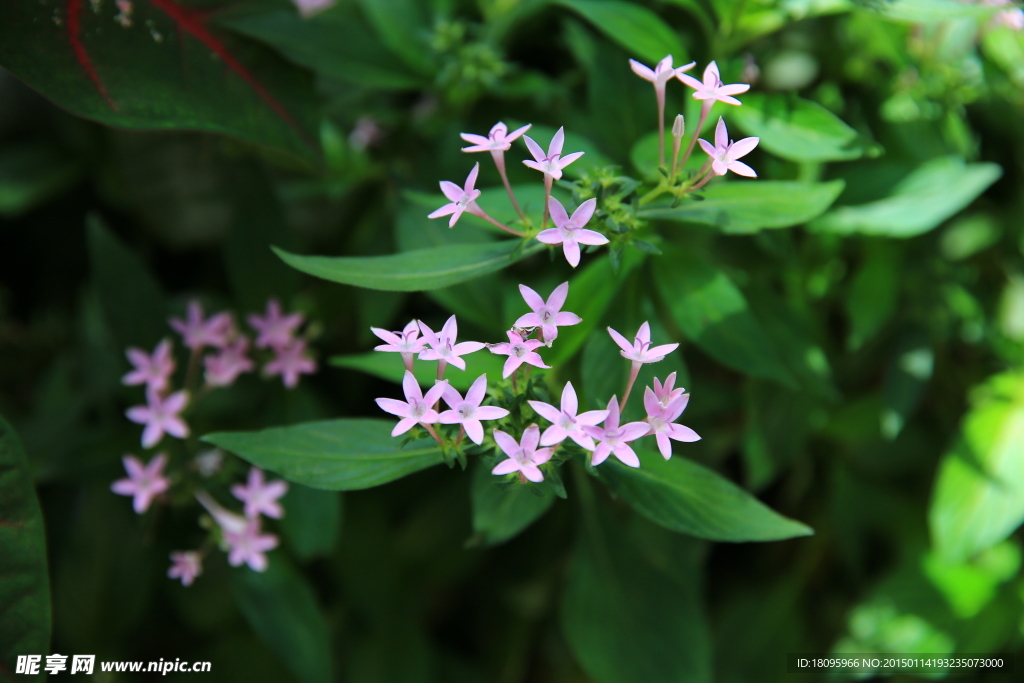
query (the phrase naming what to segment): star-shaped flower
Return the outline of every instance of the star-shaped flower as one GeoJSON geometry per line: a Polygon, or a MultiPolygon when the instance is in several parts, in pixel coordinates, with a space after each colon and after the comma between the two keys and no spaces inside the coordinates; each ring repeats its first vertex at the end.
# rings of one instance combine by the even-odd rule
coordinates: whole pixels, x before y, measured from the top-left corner
{"type": "Polygon", "coordinates": [[[644,404],[647,415],[647,421],[650,426],[649,434],[655,435],[662,456],[667,460],[671,457],[671,448],[670,439],[683,442],[692,442],[701,439],[694,430],[688,427],[673,423],[678,419],[688,403],[689,394],[679,395],[666,406],[662,405],[654,391],[649,387],[645,389],[644,404]]]}
{"type": "Polygon", "coordinates": [[[465,399],[451,386],[446,387],[442,397],[451,409],[443,412],[439,416],[439,422],[443,424],[460,424],[464,427],[466,435],[476,444],[482,444],[484,432],[481,420],[491,420],[503,418],[509,414],[508,410],[494,406],[484,406],[480,405],[486,394],[486,387],[487,381],[486,374],[482,374],[474,382],[466,393],[465,399]]]}
{"type": "Polygon", "coordinates": [[[470,172],[462,188],[449,181],[440,181],[441,190],[451,202],[428,214],[429,219],[450,215],[449,228],[453,227],[464,212],[483,217],[483,212],[475,202],[482,192],[474,188],[479,171],[479,163],[477,163],[470,172]]]}
{"type": "Polygon", "coordinates": [[[498,122],[491,129],[487,137],[473,134],[461,133],[462,139],[473,144],[471,146],[462,148],[463,152],[501,152],[509,150],[512,142],[524,134],[533,124],[528,124],[507,135],[507,126],[502,122],[498,122]]]}
{"type": "Polygon", "coordinates": [[[602,427],[594,426],[583,426],[586,434],[599,441],[593,451],[591,462],[593,466],[599,465],[612,454],[626,465],[637,468],[640,466],[639,459],[628,443],[648,434],[651,426],[645,422],[632,422],[625,425],[619,426],[620,414],[617,398],[613,396],[608,405],[608,415],[602,427]]]}
{"type": "Polygon", "coordinates": [[[306,355],[306,342],[302,339],[294,339],[291,343],[275,350],[276,357],[265,365],[264,371],[268,376],[281,375],[284,384],[287,388],[291,389],[297,386],[301,374],[313,374],[316,370],[316,362],[306,355]]]}
{"type": "Polygon", "coordinates": [[[231,487],[231,493],[245,504],[244,513],[247,518],[254,518],[261,514],[276,519],[283,517],[284,511],[278,500],[288,491],[288,483],[282,480],[277,480],[267,483],[263,472],[260,468],[252,467],[249,473],[246,485],[236,484],[231,487]]]}
{"type": "Polygon", "coordinates": [[[418,354],[425,349],[425,339],[420,337],[420,329],[417,321],[413,320],[407,324],[402,331],[388,331],[381,328],[370,327],[373,334],[388,343],[374,347],[376,351],[400,353],[407,370],[411,371],[414,354],[418,354]]]}
{"type": "Polygon", "coordinates": [[[632,59],[628,60],[634,73],[640,77],[653,83],[656,90],[658,90],[663,96],[667,82],[673,78],[680,75],[695,66],[696,62],[692,62],[688,64],[673,68],[672,64],[673,58],[671,54],[659,61],[653,70],[639,62],[632,59]]]}
{"type": "Polygon", "coordinates": [[[543,359],[535,350],[544,345],[543,341],[532,339],[526,340],[517,332],[511,330],[506,332],[510,342],[489,345],[490,351],[495,354],[508,356],[508,360],[503,365],[503,377],[507,378],[525,362],[539,368],[551,368],[543,363],[543,359]]]}
{"type": "Polygon", "coordinates": [[[169,320],[170,326],[182,335],[185,345],[194,350],[199,350],[206,346],[223,347],[235,334],[234,322],[229,313],[223,311],[205,320],[201,304],[195,300],[191,300],[188,305],[186,320],[175,318],[169,320]]]}
{"type": "Polygon", "coordinates": [[[542,445],[551,446],[560,443],[567,437],[588,450],[594,450],[595,444],[591,437],[583,431],[583,426],[596,426],[608,417],[608,410],[590,411],[577,415],[578,405],[577,395],[570,381],[566,383],[561,396],[561,410],[549,404],[532,400],[528,401],[533,410],[553,424],[544,431],[541,440],[542,445]]]}
{"type": "Polygon", "coordinates": [[[724,120],[721,116],[716,128],[715,143],[714,147],[703,139],[698,140],[702,148],[712,159],[712,170],[715,175],[723,175],[728,171],[747,177],[757,177],[756,172],[749,166],[736,160],[751,152],[757,145],[759,141],[758,137],[745,138],[735,142],[729,140],[728,134],[724,120]]]}
{"type": "Polygon", "coordinates": [[[206,383],[212,387],[224,387],[232,385],[240,374],[253,371],[255,363],[246,355],[249,344],[249,338],[240,336],[227,345],[218,353],[204,357],[206,383]]]}
{"type": "Polygon", "coordinates": [[[676,378],[676,373],[672,372],[662,384],[656,376],[654,379],[654,387],[653,391],[659,403],[663,407],[668,406],[671,402],[684,393],[684,388],[673,388],[676,378]]]}
{"type": "Polygon", "coordinates": [[[141,443],[146,448],[151,448],[161,441],[165,433],[177,438],[184,438],[188,436],[189,430],[188,426],[180,416],[181,411],[185,408],[188,402],[188,394],[184,391],[175,392],[164,398],[154,391],[147,391],[147,399],[148,405],[129,408],[126,412],[128,419],[136,423],[145,425],[141,443]]]}
{"type": "Polygon", "coordinates": [[[304,322],[303,314],[297,313],[282,315],[279,301],[275,298],[270,298],[267,302],[265,315],[251,314],[247,319],[251,327],[256,330],[258,334],[255,344],[257,348],[281,348],[291,343],[295,332],[304,322]]]}
{"type": "Polygon", "coordinates": [[[585,201],[575,210],[571,218],[557,199],[552,196],[549,200],[549,210],[556,227],[541,231],[536,237],[538,241],[553,245],[562,244],[564,254],[569,264],[575,268],[580,262],[580,251],[579,244],[592,245],[603,245],[609,242],[608,238],[598,232],[582,228],[591,220],[596,208],[596,198],[592,198],[585,201]]]}
{"type": "Polygon", "coordinates": [[[177,551],[169,553],[172,561],[172,566],[168,569],[167,576],[173,579],[180,579],[183,586],[190,586],[194,581],[202,572],[202,554],[197,551],[177,551]]]}
{"type": "Polygon", "coordinates": [[[424,360],[436,360],[451,364],[462,370],[466,369],[465,361],[460,356],[478,351],[487,345],[481,342],[465,342],[455,343],[457,335],[457,325],[456,318],[453,314],[446,322],[440,332],[436,334],[425,324],[421,322],[419,324],[424,336],[424,342],[430,347],[420,352],[419,359],[424,360]]]}
{"type": "Polygon", "coordinates": [[[514,438],[508,434],[497,429],[493,429],[493,435],[496,442],[501,449],[508,457],[492,469],[492,475],[504,475],[519,471],[527,479],[536,483],[543,481],[543,475],[538,466],[549,461],[552,456],[552,448],[537,449],[540,436],[539,426],[532,424],[524,432],[520,443],[516,442],[514,438]]]}
{"type": "Polygon", "coordinates": [[[560,180],[563,169],[582,156],[585,152],[576,152],[561,157],[562,150],[564,143],[564,130],[561,126],[551,140],[546,154],[540,146],[528,136],[524,136],[524,140],[534,160],[523,160],[524,164],[533,169],[540,171],[554,180],[560,180]]]}
{"type": "Polygon", "coordinates": [[[721,80],[719,70],[716,63],[712,61],[705,69],[702,82],[686,74],[678,74],[677,77],[684,83],[695,90],[693,97],[698,100],[714,100],[733,105],[741,105],[740,101],[732,96],[746,92],[750,88],[749,84],[735,84],[725,85],[721,80]]]}
{"type": "Polygon", "coordinates": [[[560,311],[566,300],[570,284],[566,281],[554,289],[546,302],[532,289],[520,283],[519,288],[524,299],[533,312],[521,316],[514,324],[516,328],[541,327],[543,340],[549,344],[558,336],[557,327],[576,325],[583,320],[574,313],[560,311]]]}
{"type": "Polygon", "coordinates": [[[167,388],[169,380],[175,369],[175,362],[171,352],[171,341],[166,339],[158,344],[151,356],[139,348],[129,348],[126,352],[126,357],[136,367],[122,378],[122,383],[129,386],[145,384],[149,390],[161,392],[167,388]]]}
{"type": "Polygon", "coordinates": [[[120,495],[133,496],[133,509],[137,514],[141,514],[147,510],[154,498],[169,489],[171,481],[163,475],[163,470],[167,463],[167,456],[162,453],[157,455],[147,464],[143,465],[141,461],[133,456],[129,455],[124,456],[122,461],[129,478],[117,480],[110,486],[113,492],[120,495]]]}
{"type": "Polygon", "coordinates": [[[663,360],[666,355],[676,349],[679,345],[678,343],[668,344],[651,347],[649,322],[644,322],[640,327],[632,344],[618,332],[608,326],[607,330],[621,350],[619,355],[635,363],[651,363],[663,360]]]}
{"type": "Polygon", "coordinates": [[[379,398],[375,399],[379,407],[386,412],[401,418],[391,433],[392,436],[398,436],[408,431],[418,423],[423,424],[433,424],[438,422],[438,414],[433,408],[448,386],[448,381],[440,381],[427,391],[424,395],[413,373],[407,370],[403,378],[403,388],[406,398],[406,402],[388,398],[379,398]]]}
{"type": "Polygon", "coordinates": [[[279,540],[274,534],[260,534],[261,518],[257,516],[250,519],[231,512],[223,508],[205,491],[199,490],[194,496],[207,510],[221,528],[224,542],[229,552],[228,561],[231,566],[239,566],[245,562],[253,571],[262,572],[267,568],[268,562],[265,552],[277,547],[279,540]]]}

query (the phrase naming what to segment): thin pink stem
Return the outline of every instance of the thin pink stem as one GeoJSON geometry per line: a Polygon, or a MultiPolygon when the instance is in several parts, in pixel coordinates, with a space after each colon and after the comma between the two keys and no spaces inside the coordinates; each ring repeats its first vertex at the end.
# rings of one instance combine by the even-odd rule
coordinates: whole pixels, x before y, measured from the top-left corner
{"type": "Polygon", "coordinates": [[[460,424],[459,432],[456,440],[453,446],[458,446],[464,438],[465,432],[464,424],[460,424]]]}
{"type": "Polygon", "coordinates": [[[472,213],[504,231],[509,233],[518,237],[525,237],[525,233],[512,229],[496,220],[490,216],[484,211],[477,206],[477,210],[472,213]]]}
{"type": "Polygon", "coordinates": [[[498,171],[502,179],[505,188],[513,206],[520,219],[525,219],[524,214],[519,205],[515,197],[511,186],[507,176],[504,160],[504,152],[500,150],[492,150],[491,154],[498,171]]]}
{"type": "Polygon", "coordinates": [[[688,190],[688,192],[692,192],[698,190],[706,184],[711,178],[715,177],[715,174],[713,172],[709,172],[702,180],[688,190]]]}
{"type": "Polygon", "coordinates": [[[414,357],[411,352],[402,352],[401,355],[403,359],[405,367],[409,372],[413,372],[414,357]]]}
{"type": "Polygon", "coordinates": [[[679,166],[684,167],[690,156],[696,144],[696,142],[706,121],[708,115],[715,100],[703,100],[699,120],[689,144],[682,160],[679,166]]]}
{"type": "Polygon", "coordinates": [[[655,87],[658,111],[658,166],[662,168],[665,164],[664,141],[664,119],[665,97],[665,86],[663,83],[660,87],[656,82],[655,87]]]}
{"type": "Polygon", "coordinates": [[[551,190],[553,185],[553,177],[547,174],[544,175],[545,191],[543,214],[541,229],[545,229],[548,221],[549,213],[548,205],[551,194],[551,190]]]}
{"type": "Polygon", "coordinates": [[[620,413],[625,410],[626,404],[642,364],[638,362],[634,361],[631,368],[630,374],[620,407],[620,413]]]}
{"type": "Polygon", "coordinates": [[[443,445],[443,443],[436,432],[430,424],[420,423],[425,427],[428,432],[435,440],[439,445],[443,445]]]}

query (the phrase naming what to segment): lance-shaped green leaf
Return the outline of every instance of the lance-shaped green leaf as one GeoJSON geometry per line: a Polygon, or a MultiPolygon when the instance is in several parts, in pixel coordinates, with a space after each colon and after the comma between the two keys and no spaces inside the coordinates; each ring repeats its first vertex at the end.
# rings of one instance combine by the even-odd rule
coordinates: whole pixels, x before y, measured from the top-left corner
{"type": "MultiPolygon", "coordinates": [[[[7,680],[7,674],[15,671],[17,655],[49,653],[51,621],[50,593],[43,520],[24,452],[16,435],[9,425],[0,417],[0,549],[0,626],[0,678],[7,680]]],[[[24,680],[43,679],[44,675],[24,680]]]]}
{"type": "Polygon", "coordinates": [[[417,440],[402,447],[403,437],[390,437],[395,421],[359,418],[312,422],[251,432],[222,432],[206,435],[203,440],[233,453],[257,466],[277,473],[288,480],[315,488],[335,490],[357,490],[381,485],[443,462],[441,452],[433,440],[417,440]]]}
{"type": "Polygon", "coordinates": [[[676,32],[656,14],[648,8],[619,0],[560,0],[560,4],[576,12],[612,40],[620,45],[637,58],[652,67],[667,54],[672,54],[680,61],[686,53],[676,32]]]}
{"type": "Polygon", "coordinates": [[[913,24],[969,18],[984,19],[995,11],[995,6],[959,2],[955,0],[856,0],[856,4],[878,13],[885,17],[898,22],[913,24]]]}
{"type": "Polygon", "coordinates": [[[911,237],[930,231],[971,203],[1002,175],[1001,167],[993,163],[980,163],[966,164],[958,157],[945,157],[926,162],[895,186],[891,194],[883,199],[859,205],[837,207],[812,223],[811,228],[818,231],[841,234],[856,233],[901,238],[911,237]]]}
{"type": "Polygon", "coordinates": [[[281,502],[287,513],[279,522],[285,541],[298,559],[304,561],[317,557],[328,555],[336,546],[342,524],[342,494],[336,492],[310,488],[293,482],[281,502]]]}
{"type": "Polygon", "coordinates": [[[81,176],[82,168],[79,162],[51,141],[34,140],[7,144],[0,151],[0,216],[18,216],[38,206],[66,189],[81,176]]]}
{"type": "Polygon", "coordinates": [[[754,93],[743,96],[743,105],[730,112],[730,117],[747,135],[760,137],[759,147],[783,159],[801,162],[848,160],[858,158],[864,154],[865,146],[858,133],[835,115],[820,105],[791,95],[754,93]]]}
{"type": "Polygon", "coordinates": [[[656,452],[636,448],[641,464],[641,468],[630,468],[611,458],[595,470],[603,481],[638,512],[654,522],[671,530],[711,540],[736,542],[780,540],[813,534],[812,530],[805,525],[776,513],[738,486],[709,469],[677,455],[666,461],[656,452]]]}
{"type": "Polygon", "coordinates": [[[522,248],[520,240],[505,240],[497,243],[464,244],[416,250],[386,256],[342,257],[303,256],[290,253],[275,247],[274,251],[289,265],[305,273],[338,283],[387,291],[423,291],[449,286],[500,270],[523,258],[538,253],[546,246],[536,241],[522,248]]]}
{"type": "Polygon", "coordinates": [[[471,487],[472,521],[474,536],[469,540],[472,545],[495,545],[511,539],[544,515],[554,502],[555,497],[547,492],[540,493],[530,484],[519,484],[503,485],[497,476],[491,474],[490,467],[480,464],[474,469],[471,487]]]}
{"type": "Polygon", "coordinates": [[[844,188],[844,180],[834,180],[826,183],[805,183],[790,181],[731,181],[714,185],[707,189],[702,200],[684,199],[680,205],[674,208],[669,205],[651,206],[640,211],[642,217],[718,226],[726,233],[750,233],[765,229],[789,227],[805,223],[819,216],[829,208],[844,188]]]}

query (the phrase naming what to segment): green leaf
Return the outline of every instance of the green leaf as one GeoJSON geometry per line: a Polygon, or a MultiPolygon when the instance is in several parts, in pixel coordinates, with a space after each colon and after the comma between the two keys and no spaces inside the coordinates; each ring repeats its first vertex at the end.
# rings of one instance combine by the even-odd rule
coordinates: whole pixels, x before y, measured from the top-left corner
{"type": "Polygon", "coordinates": [[[654,275],[656,286],[673,319],[685,335],[707,353],[724,364],[747,374],[778,381],[789,386],[794,386],[794,380],[772,345],[764,343],[765,333],[751,312],[743,295],[726,275],[696,255],[675,247],[655,262],[654,275]]]}
{"type": "Polygon", "coordinates": [[[943,157],[926,162],[894,187],[891,194],[883,199],[865,204],[838,207],[812,223],[811,228],[816,231],[843,234],[856,233],[901,238],[911,237],[930,231],[971,203],[1002,175],[1002,170],[997,164],[989,163],[966,164],[958,157],[943,157]]]}
{"type": "MultiPolygon", "coordinates": [[[[5,674],[16,671],[17,655],[44,654],[50,653],[51,609],[49,578],[43,520],[26,458],[16,434],[4,420],[0,417],[0,549],[0,615],[0,673],[5,674]]],[[[41,675],[24,680],[43,680],[46,674],[41,675]]]]}
{"type": "Polygon", "coordinates": [[[336,546],[342,523],[342,495],[336,492],[314,489],[291,482],[288,491],[281,501],[286,513],[279,523],[284,537],[299,560],[305,561],[330,554],[336,546]]]}
{"type": "Polygon", "coordinates": [[[156,0],[132,3],[129,26],[119,24],[117,3],[90,3],[79,0],[62,0],[46,4],[17,2],[0,4],[0,64],[51,100],[75,114],[113,126],[132,129],[192,129],[227,134],[316,162],[319,158],[316,103],[312,80],[306,72],[288,63],[272,51],[247,39],[224,34],[208,22],[210,16],[230,3],[221,2],[219,7],[194,0],[156,0]]]}
{"type": "Polygon", "coordinates": [[[718,226],[726,233],[752,233],[763,229],[788,227],[805,223],[817,217],[827,210],[843,190],[845,184],[841,179],[823,183],[805,183],[789,181],[733,181],[714,185],[707,189],[703,201],[688,199],[675,209],[667,205],[647,207],[639,212],[642,217],[718,226]]]}
{"type": "MultiPolygon", "coordinates": [[[[405,368],[399,353],[377,351],[364,354],[332,357],[329,361],[331,365],[359,371],[401,384],[405,372],[405,368]]],[[[482,350],[464,357],[468,368],[465,372],[449,365],[445,372],[445,379],[456,389],[464,392],[482,374],[487,374],[489,383],[501,377],[504,362],[508,357],[493,354],[486,350],[482,350]]],[[[414,363],[414,374],[421,386],[432,386],[436,378],[437,364],[432,362],[419,361],[414,363]]]]}
{"type": "Polygon", "coordinates": [[[45,202],[66,189],[81,176],[82,166],[50,141],[33,140],[24,142],[9,142],[0,151],[0,216],[11,217],[20,215],[45,202]]]}
{"type": "Polygon", "coordinates": [[[546,246],[536,242],[516,251],[521,244],[520,240],[504,240],[496,243],[464,244],[411,251],[385,256],[353,257],[325,257],[296,255],[274,247],[275,253],[290,266],[308,274],[338,283],[387,291],[422,291],[444,287],[473,279],[502,269],[517,261],[540,252],[546,246]]]}
{"type": "Polygon", "coordinates": [[[677,33],[656,14],[646,7],[618,0],[559,0],[559,4],[573,10],[638,59],[652,68],[661,59],[671,53],[679,64],[686,53],[677,33]]]}
{"type": "Polygon", "coordinates": [[[974,392],[970,409],[963,421],[960,442],[942,458],[929,511],[929,521],[933,544],[943,558],[951,561],[966,560],[1006,539],[1024,520],[1024,376],[1019,372],[1006,372],[992,377],[974,392]]]}
{"type": "Polygon", "coordinates": [[[595,470],[614,492],[625,500],[638,512],[652,521],[670,530],[710,540],[735,542],[780,540],[813,534],[812,530],[804,524],[779,515],[738,486],[709,469],[677,455],[666,462],[659,453],[636,448],[642,464],[638,469],[628,467],[611,458],[595,470]]]}
{"type": "Polygon", "coordinates": [[[953,0],[857,0],[857,4],[867,8],[887,18],[903,23],[914,24],[968,18],[982,19],[992,14],[994,10],[992,6],[964,3],[953,0]]]}
{"type": "Polygon", "coordinates": [[[865,153],[865,147],[857,132],[824,107],[793,95],[755,93],[744,95],[743,105],[730,112],[730,121],[734,121],[747,135],[760,137],[759,147],[783,159],[800,162],[818,162],[857,159],[865,153]]]}
{"type": "Polygon", "coordinates": [[[1024,33],[1009,27],[996,28],[989,26],[983,33],[981,40],[981,46],[985,55],[1000,67],[1018,87],[1024,87],[1024,33]]]}
{"type": "Polygon", "coordinates": [[[290,481],[315,488],[334,490],[358,490],[380,485],[444,462],[439,449],[433,440],[419,440],[401,447],[402,438],[389,436],[396,421],[390,420],[358,418],[304,423],[294,426],[270,428],[252,432],[220,432],[204,436],[203,440],[231,452],[257,466],[277,473],[290,481]]]}
{"type": "Polygon", "coordinates": [[[422,11],[424,4],[419,0],[360,0],[359,4],[375,30],[381,42],[404,61],[407,67],[421,74],[430,75],[432,71],[429,52],[426,43],[431,30],[426,26],[427,20],[422,11]]]}
{"type": "Polygon", "coordinates": [[[513,538],[545,514],[554,502],[554,496],[549,493],[538,491],[534,485],[518,483],[505,484],[501,477],[491,474],[490,467],[480,463],[474,469],[471,487],[472,519],[474,535],[470,540],[471,545],[496,545],[513,538]]]}
{"type": "Polygon", "coordinates": [[[317,596],[306,578],[295,569],[281,552],[272,552],[269,556],[270,562],[265,572],[257,572],[244,568],[234,569],[231,574],[232,591],[240,609],[255,632],[292,670],[303,683],[326,683],[333,680],[332,648],[327,623],[318,606],[317,596]]]}
{"type": "Polygon", "coordinates": [[[850,350],[857,350],[868,340],[876,335],[892,317],[895,312],[899,296],[902,254],[897,245],[888,241],[866,244],[867,251],[865,260],[852,279],[846,300],[846,309],[851,324],[847,345],[850,350]]]}

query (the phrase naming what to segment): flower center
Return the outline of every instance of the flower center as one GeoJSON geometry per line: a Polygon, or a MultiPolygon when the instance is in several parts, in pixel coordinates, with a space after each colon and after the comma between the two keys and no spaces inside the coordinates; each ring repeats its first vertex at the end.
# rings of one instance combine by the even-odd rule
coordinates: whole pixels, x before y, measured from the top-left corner
{"type": "Polygon", "coordinates": [[[474,418],[475,411],[473,407],[467,405],[463,405],[457,411],[461,418],[465,420],[474,418]]]}
{"type": "Polygon", "coordinates": [[[542,309],[539,315],[540,318],[543,323],[546,324],[551,320],[553,316],[551,312],[546,309],[542,309]]]}
{"type": "Polygon", "coordinates": [[[523,358],[528,352],[525,346],[519,345],[514,345],[512,348],[513,355],[517,358],[523,358]]]}

